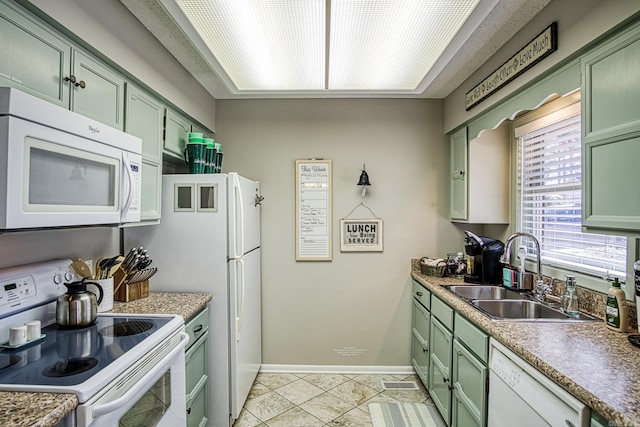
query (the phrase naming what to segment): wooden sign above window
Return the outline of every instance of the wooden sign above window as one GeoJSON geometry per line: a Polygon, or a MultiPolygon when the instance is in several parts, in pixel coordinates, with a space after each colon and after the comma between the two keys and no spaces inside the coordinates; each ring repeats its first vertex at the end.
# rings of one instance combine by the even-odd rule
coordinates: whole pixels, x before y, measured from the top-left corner
{"type": "Polygon", "coordinates": [[[475,106],[505,85],[514,79],[553,52],[557,49],[557,22],[553,23],[532,40],[524,47],[465,95],[465,107],[467,111],[475,106]]]}

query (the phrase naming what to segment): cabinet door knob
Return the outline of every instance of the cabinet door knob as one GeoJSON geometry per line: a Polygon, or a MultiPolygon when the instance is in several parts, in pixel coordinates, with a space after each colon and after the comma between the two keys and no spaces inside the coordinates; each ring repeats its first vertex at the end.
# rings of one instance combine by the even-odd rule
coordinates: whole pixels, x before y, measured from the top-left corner
{"type": "Polygon", "coordinates": [[[422,349],[423,353],[428,353],[428,348],[424,348],[422,349]]]}
{"type": "Polygon", "coordinates": [[[77,83],[75,83],[75,86],[78,87],[78,86],[82,89],[84,89],[86,87],[86,83],[82,80],[77,83]]]}
{"type": "Polygon", "coordinates": [[[448,378],[443,377],[443,383],[446,383],[450,380],[448,378]]]}
{"type": "Polygon", "coordinates": [[[186,414],[190,414],[191,412],[191,407],[187,408],[186,412],[188,413],[186,414]]]}
{"type": "Polygon", "coordinates": [[[68,76],[70,77],[66,77],[65,76],[64,81],[69,81],[74,84],[75,84],[77,80],[75,76],[73,75],[68,76]]]}

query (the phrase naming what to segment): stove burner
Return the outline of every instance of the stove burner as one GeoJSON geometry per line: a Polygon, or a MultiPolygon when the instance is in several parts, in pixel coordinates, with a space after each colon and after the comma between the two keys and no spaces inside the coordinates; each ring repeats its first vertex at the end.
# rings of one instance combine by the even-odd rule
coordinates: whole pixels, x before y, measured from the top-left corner
{"type": "Polygon", "coordinates": [[[25,355],[15,354],[0,354],[0,371],[18,365],[22,365],[27,363],[25,355]]]}
{"type": "Polygon", "coordinates": [[[58,361],[43,371],[43,375],[47,377],[54,377],[54,378],[71,376],[85,372],[95,367],[98,363],[97,359],[89,357],[81,357],[77,358],[74,358],[58,361]]]}
{"type": "Polygon", "coordinates": [[[116,320],[113,325],[110,325],[99,331],[104,336],[115,336],[117,337],[134,335],[142,333],[147,331],[153,327],[153,323],[145,320],[128,320],[120,321],[116,320]]]}

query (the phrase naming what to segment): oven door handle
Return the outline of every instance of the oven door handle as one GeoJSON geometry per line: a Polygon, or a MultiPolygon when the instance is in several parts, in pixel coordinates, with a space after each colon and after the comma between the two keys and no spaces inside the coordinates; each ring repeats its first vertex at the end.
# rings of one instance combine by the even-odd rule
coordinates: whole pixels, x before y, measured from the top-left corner
{"type": "Polygon", "coordinates": [[[149,387],[146,380],[147,377],[152,377],[167,368],[167,363],[177,355],[180,351],[184,351],[184,349],[189,340],[188,334],[184,332],[180,333],[181,340],[174,349],[173,349],[158,363],[151,370],[123,395],[117,399],[107,403],[95,406],[93,409],[93,417],[97,418],[101,416],[112,412],[129,403],[132,397],[145,387],[149,387]]]}

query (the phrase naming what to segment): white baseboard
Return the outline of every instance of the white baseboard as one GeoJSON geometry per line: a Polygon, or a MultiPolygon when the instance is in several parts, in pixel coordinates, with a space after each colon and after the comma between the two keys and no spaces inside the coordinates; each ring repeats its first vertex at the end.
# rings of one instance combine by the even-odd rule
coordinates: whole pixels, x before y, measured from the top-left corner
{"type": "Polygon", "coordinates": [[[404,375],[410,375],[415,373],[413,366],[364,366],[342,365],[293,365],[271,364],[263,364],[260,369],[260,373],[299,373],[338,374],[381,374],[404,375]]]}

